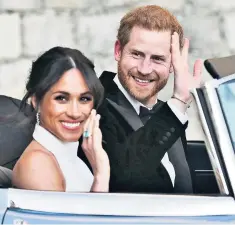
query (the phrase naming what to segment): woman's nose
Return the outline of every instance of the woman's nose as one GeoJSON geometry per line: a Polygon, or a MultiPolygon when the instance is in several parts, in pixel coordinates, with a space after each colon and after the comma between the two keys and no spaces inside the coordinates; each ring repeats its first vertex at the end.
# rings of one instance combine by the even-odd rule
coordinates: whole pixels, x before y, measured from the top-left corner
{"type": "Polygon", "coordinates": [[[67,115],[71,117],[76,119],[76,118],[80,117],[81,113],[81,108],[80,110],[79,103],[77,102],[71,102],[68,107],[67,110],[67,115]]]}

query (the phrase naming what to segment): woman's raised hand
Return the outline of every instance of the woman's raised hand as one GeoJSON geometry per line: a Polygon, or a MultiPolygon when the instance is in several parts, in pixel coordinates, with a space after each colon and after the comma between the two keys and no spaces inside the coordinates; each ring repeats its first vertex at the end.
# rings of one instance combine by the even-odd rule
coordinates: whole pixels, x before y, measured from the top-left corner
{"type": "Polygon", "coordinates": [[[108,192],[109,185],[110,171],[110,166],[108,157],[102,146],[102,135],[101,131],[99,127],[100,115],[96,114],[96,110],[93,109],[90,115],[85,123],[84,128],[83,139],[82,148],[91,166],[93,171],[94,179],[93,185],[91,191],[98,192],[108,192]]]}

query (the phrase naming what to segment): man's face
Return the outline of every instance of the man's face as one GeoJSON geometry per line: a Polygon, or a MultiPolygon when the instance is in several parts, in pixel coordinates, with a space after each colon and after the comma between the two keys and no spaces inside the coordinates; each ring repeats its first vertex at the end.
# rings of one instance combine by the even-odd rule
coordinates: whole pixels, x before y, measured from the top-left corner
{"type": "Polygon", "coordinates": [[[146,29],[138,27],[134,27],[130,34],[129,42],[122,49],[119,41],[116,42],[115,47],[115,58],[118,62],[118,73],[119,79],[121,83],[128,92],[137,100],[141,102],[146,105],[150,105],[154,104],[156,99],[156,95],[166,84],[169,77],[169,73],[171,72],[171,35],[170,31],[162,31],[162,32],[146,30],[146,29]]]}

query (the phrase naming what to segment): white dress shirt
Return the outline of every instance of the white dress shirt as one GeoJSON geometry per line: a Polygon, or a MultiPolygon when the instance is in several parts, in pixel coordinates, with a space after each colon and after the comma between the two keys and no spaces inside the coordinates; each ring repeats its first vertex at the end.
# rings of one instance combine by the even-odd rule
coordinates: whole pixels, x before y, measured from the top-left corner
{"type": "MultiPolygon", "coordinates": [[[[131,104],[139,116],[140,110],[140,106],[143,106],[151,110],[151,108],[145,106],[140,102],[133,98],[126,90],[122,85],[119,80],[117,74],[114,79],[114,81],[118,87],[119,89],[124,95],[131,104]]],[[[166,153],[161,161],[164,166],[168,172],[171,179],[173,185],[174,185],[175,179],[175,170],[172,164],[169,160],[168,153],[166,153]]],[[[177,109],[177,107],[172,104],[171,100],[168,100],[167,103],[170,108],[183,125],[184,124],[188,121],[188,117],[186,113],[184,114],[177,109]]],[[[157,100],[156,98],[156,102],[157,104],[157,100]]]]}

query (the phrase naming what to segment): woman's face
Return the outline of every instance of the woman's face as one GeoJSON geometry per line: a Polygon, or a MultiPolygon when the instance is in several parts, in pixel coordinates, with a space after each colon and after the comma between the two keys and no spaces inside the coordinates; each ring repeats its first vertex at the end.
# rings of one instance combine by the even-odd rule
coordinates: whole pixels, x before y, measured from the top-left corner
{"type": "Polygon", "coordinates": [[[42,100],[39,108],[40,114],[40,125],[42,126],[53,134],[59,139],[65,142],[70,142],[77,141],[83,133],[83,126],[85,121],[88,117],[92,109],[94,104],[94,100],[92,95],[81,73],[78,69],[73,68],[65,72],[61,78],[45,95],[42,100]]]}

